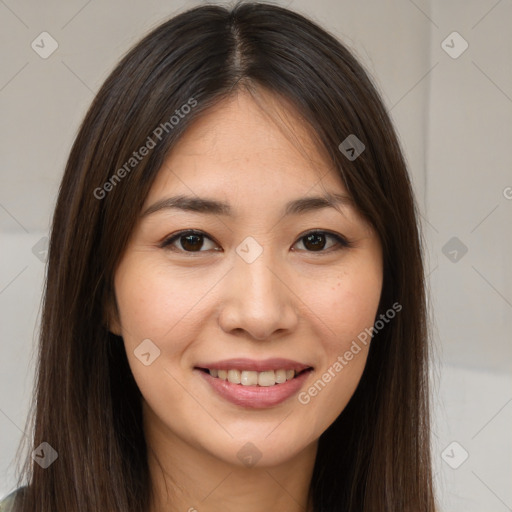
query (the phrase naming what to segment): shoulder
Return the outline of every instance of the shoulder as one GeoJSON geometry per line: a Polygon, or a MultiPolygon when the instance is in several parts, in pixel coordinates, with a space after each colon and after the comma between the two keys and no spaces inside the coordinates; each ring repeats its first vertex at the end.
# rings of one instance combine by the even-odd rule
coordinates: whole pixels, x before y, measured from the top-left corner
{"type": "Polygon", "coordinates": [[[6,496],[0,500],[0,512],[11,512],[16,497],[23,494],[26,488],[26,486],[16,489],[6,496]]]}

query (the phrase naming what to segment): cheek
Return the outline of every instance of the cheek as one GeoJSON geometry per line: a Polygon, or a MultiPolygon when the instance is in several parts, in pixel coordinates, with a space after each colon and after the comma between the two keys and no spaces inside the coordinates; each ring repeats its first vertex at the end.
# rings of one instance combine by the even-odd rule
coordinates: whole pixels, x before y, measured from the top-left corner
{"type": "Polygon", "coordinates": [[[379,258],[368,258],[347,266],[328,286],[319,287],[313,296],[310,291],[309,297],[315,301],[313,311],[319,313],[318,317],[321,321],[316,322],[322,332],[322,362],[315,375],[315,379],[310,382],[299,397],[299,402],[311,411],[307,421],[311,423],[310,428],[313,432],[323,431],[338,417],[349,401],[358,385],[366,364],[371,338],[371,329],[374,325],[382,288],[382,276],[379,258]]]}
{"type": "Polygon", "coordinates": [[[187,404],[187,397],[179,383],[181,356],[201,329],[201,323],[197,321],[197,315],[201,313],[201,299],[209,288],[208,283],[188,275],[171,275],[161,265],[143,264],[138,260],[136,265],[128,259],[118,269],[115,282],[116,295],[123,339],[130,367],[139,388],[147,403],[155,410],[161,411],[166,409],[171,401],[176,409],[187,404]],[[146,351],[150,353],[148,366],[139,356],[146,351]],[[142,351],[141,346],[147,347],[142,351]]]}
{"type": "Polygon", "coordinates": [[[210,287],[207,279],[199,279],[189,274],[185,275],[171,274],[158,266],[146,265],[137,268],[144,268],[144,272],[137,272],[125,271],[121,266],[116,277],[116,295],[124,339],[131,343],[137,340],[149,338],[158,343],[170,338],[179,343],[180,336],[173,334],[198,323],[190,321],[200,310],[200,303],[206,292],[210,287]]]}
{"type": "Polygon", "coordinates": [[[380,299],[382,287],[382,273],[380,261],[376,258],[370,256],[364,260],[355,260],[347,264],[346,268],[333,279],[316,294],[317,305],[314,309],[322,313],[321,317],[329,328],[330,334],[327,338],[331,350],[344,351],[357,336],[367,328],[373,326],[380,299]]]}
{"type": "Polygon", "coordinates": [[[356,277],[352,278],[349,277],[342,285],[338,286],[339,291],[331,296],[329,315],[332,320],[332,329],[340,338],[344,340],[355,337],[366,328],[372,326],[374,322],[380,298],[381,289],[379,280],[356,277]]]}

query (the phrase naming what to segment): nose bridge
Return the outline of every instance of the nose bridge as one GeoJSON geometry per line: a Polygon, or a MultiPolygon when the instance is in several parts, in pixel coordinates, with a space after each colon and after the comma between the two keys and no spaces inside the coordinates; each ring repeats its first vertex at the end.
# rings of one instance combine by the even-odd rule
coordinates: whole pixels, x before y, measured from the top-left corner
{"type": "Polygon", "coordinates": [[[223,329],[228,331],[236,329],[242,329],[256,339],[264,339],[270,336],[275,331],[293,328],[297,320],[293,303],[293,297],[288,288],[281,282],[277,260],[270,251],[260,246],[262,251],[249,241],[247,247],[242,243],[237,249],[233,269],[229,274],[226,297],[220,317],[223,329]]]}
{"type": "Polygon", "coordinates": [[[270,253],[266,252],[260,255],[253,262],[247,262],[241,258],[236,261],[234,271],[237,277],[243,285],[242,290],[245,290],[245,295],[251,298],[254,304],[260,302],[264,304],[269,304],[277,301],[276,295],[282,291],[277,289],[276,276],[276,270],[272,270],[272,262],[276,268],[276,260],[271,258],[270,253]]]}

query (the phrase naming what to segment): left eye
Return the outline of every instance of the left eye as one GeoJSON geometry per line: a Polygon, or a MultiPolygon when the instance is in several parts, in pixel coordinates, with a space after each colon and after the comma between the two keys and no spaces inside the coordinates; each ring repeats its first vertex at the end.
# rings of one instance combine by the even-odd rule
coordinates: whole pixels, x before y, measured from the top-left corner
{"type": "Polygon", "coordinates": [[[350,242],[342,236],[336,234],[323,231],[312,231],[299,238],[299,241],[302,241],[303,246],[307,248],[308,252],[325,252],[326,244],[326,239],[334,240],[334,243],[327,247],[327,249],[331,249],[337,245],[339,246],[335,250],[350,246],[350,242]]]}
{"type": "MultiPolygon", "coordinates": [[[[202,248],[206,240],[213,244],[213,250],[218,251],[219,249],[214,247],[217,245],[203,232],[194,230],[188,230],[177,233],[168,238],[161,243],[160,247],[177,251],[192,252],[205,252],[202,248]],[[175,246],[176,242],[179,242],[180,248],[175,246]]],[[[336,250],[346,247],[350,247],[350,242],[340,235],[323,231],[312,231],[300,237],[297,243],[301,242],[308,252],[326,252],[334,247],[338,246],[336,250]],[[328,238],[335,241],[331,245],[326,247],[328,238]]]]}

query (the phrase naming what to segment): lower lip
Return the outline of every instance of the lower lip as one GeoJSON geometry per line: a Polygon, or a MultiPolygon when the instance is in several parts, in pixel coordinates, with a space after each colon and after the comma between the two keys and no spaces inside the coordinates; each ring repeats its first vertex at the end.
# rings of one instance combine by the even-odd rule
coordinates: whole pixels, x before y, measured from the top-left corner
{"type": "Polygon", "coordinates": [[[291,380],[288,380],[284,383],[266,387],[264,386],[246,386],[239,384],[233,384],[228,381],[213,377],[209,373],[196,369],[202,376],[218,394],[235,405],[252,408],[265,408],[274,406],[283,402],[298,392],[309,375],[311,370],[305,371],[291,380]]]}

